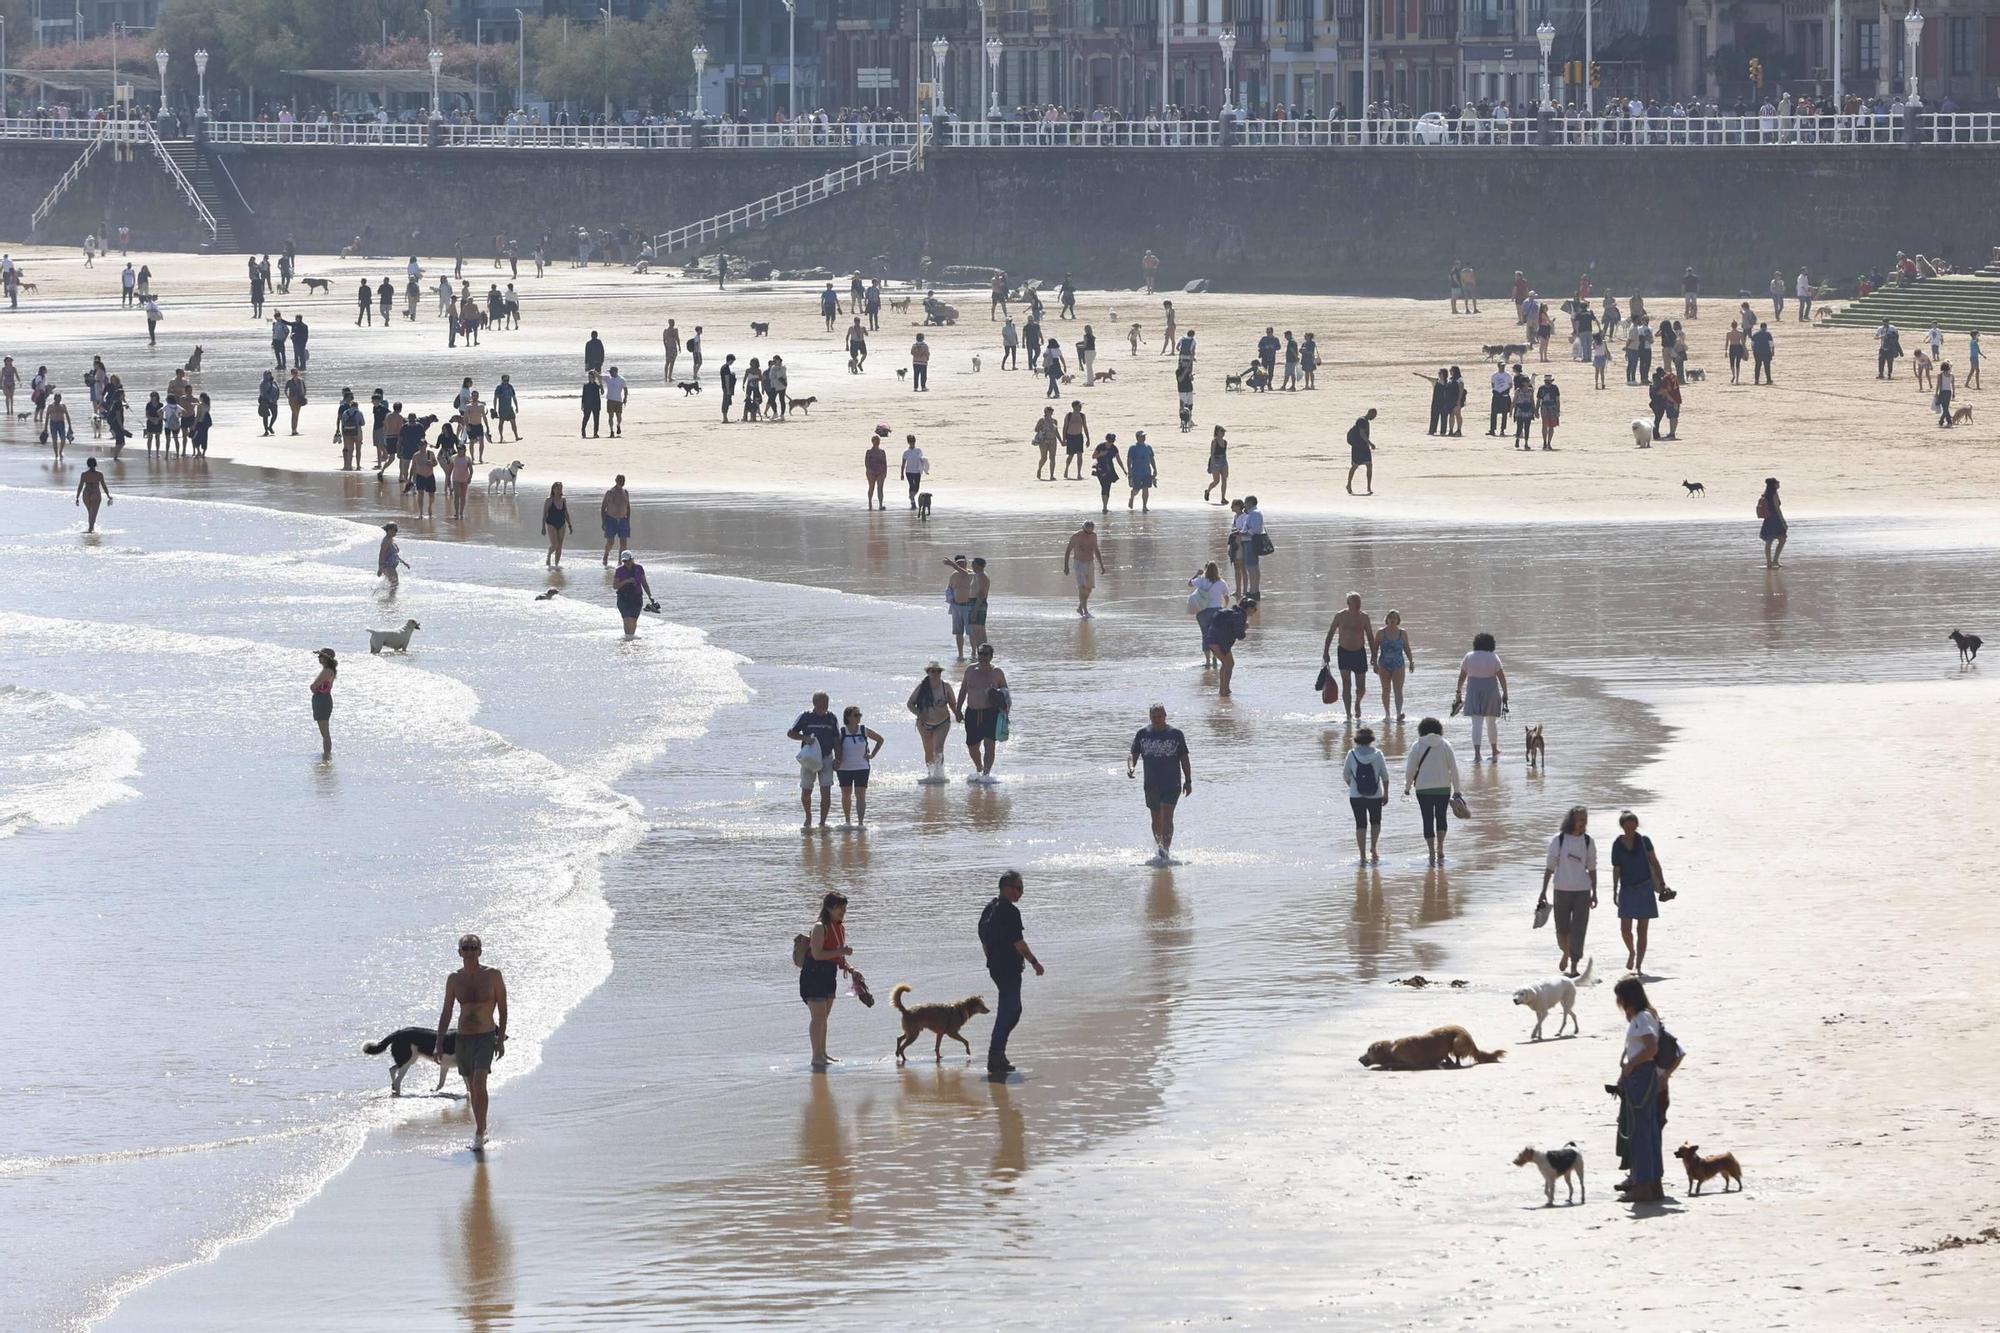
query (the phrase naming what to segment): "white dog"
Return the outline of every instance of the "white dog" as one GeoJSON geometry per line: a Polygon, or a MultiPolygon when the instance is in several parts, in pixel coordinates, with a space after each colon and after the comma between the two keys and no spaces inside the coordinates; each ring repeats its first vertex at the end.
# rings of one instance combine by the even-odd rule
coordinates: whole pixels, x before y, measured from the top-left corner
{"type": "Polygon", "coordinates": [[[1630,423],[1636,446],[1640,448],[1650,448],[1652,443],[1652,422],[1646,418],[1634,417],[1630,423]]]}
{"type": "Polygon", "coordinates": [[[385,647],[401,652],[407,652],[412,633],[421,628],[420,623],[412,619],[406,621],[401,630],[369,630],[370,650],[371,654],[379,655],[385,647]]]}
{"type": "Polygon", "coordinates": [[[975,353],[971,359],[972,369],[974,373],[978,373],[981,369],[981,357],[975,353]]]}
{"type": "Polygon", "coordinates": [[[1553,1206],[1553,1188],[1558,1177],[1565,1182],[1568,1203],[1588,1202],[1585,1188],[1583,1155],[1572,1140],[1562,1148],[1544,1151],[1529,1147],[1523,1148],[1512,1163],[1517,1166],[1533,1163],[1544,1179],[1546,1206],[1553,1206]]]}
{"type": "Polygon", "coordinates": [[[489,473],[489,490],[502,487],[511,494],[516,490],[516,480],[518,473],[524,469],[524,464],[517,460],[503,467],[494,468],[489,473]]]}
{"type": "Polygon", "coordinates": [[[1563,1036],[1564,1027],[1574,1023],[1576,1032],[1580,1035],[1580,1024],[1574,1011],[1578,986],[1592,984],[1593,960],[1587,959],[1584,969],[1574,981],[1564,976],[1557,976],[1533,986],[1520,989],[1514,993],[1513,1002],[1532,1009],[1538,1017],[1529,1039],[1540,1040],[1547,1013],[1560,1005],[1564,1016],[1559,1022],[1557,1037],[1563,1036]]]}

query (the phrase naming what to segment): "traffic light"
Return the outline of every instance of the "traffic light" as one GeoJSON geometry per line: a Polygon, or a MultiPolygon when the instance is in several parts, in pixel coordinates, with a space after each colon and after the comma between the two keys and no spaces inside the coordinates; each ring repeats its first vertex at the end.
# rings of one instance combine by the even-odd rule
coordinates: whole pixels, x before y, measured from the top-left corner
{"type": "Polygon", "coordinates": [[[1601,67],[1597,61],[1590,62],[1589,77],[1590,86],[1594,89],[1601,88],[1602,83],[1601,74],[1601,67]]]}
{"type": "Polygon", "coordinates": [[[1760,88],[1764,80],[1762,63],[1760,58],[1753,57],[1749,61],[1749,79],[1760,88]]]}
{"type": "Polygon", "coordinates": [[[1580,86],[1582,79],[1582,62],[1573,60],[1565,63],[1563,70],[1563,81],[1566,86],[1580,86]]]}

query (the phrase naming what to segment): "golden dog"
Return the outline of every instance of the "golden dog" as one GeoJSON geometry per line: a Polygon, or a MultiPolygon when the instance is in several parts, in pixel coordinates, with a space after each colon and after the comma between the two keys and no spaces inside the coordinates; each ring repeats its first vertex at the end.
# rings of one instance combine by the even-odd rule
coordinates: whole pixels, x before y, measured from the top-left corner
{"type": "Polygon", "coordinates": [[[1374,1042],[1359,1060],[1363,1066],[1392,1070],[1424,1070],[1441,1068],[1448,1062],[1453,1067],[1461,1067],[1468,1056],[1480,1065],[1503,1059],[1504,1048],[1488,1052],[1480,1050],[1467,1030],[1458,1025],[1444,1025],[1422,1035],[1374,1042]]]}

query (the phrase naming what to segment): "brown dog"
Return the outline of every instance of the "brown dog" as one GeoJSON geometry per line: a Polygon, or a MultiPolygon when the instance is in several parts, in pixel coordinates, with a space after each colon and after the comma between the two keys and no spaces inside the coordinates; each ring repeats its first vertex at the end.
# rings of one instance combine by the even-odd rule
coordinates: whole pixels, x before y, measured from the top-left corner
{"type": "Polygon", "coordinates": [[[1973,409],[1970,405],[1958,408],[1953,411],[1950,418],[1952,425],[1971,424],[1973,417],[1973,409]]]}
{"type": "Polygon", "coordinates": [[[973,1015],[990,1013],[982,997],[973,996],[952,1004],[925,1004],[905,1009],[902,997],[914,989],[909,983],[899,983],[891,991],[892,1003],[901,1016],[902,1034],[896,1042],[896,1058],[901,1063],[907,1050],[924,1031],[935,1033],[934,1054],[941,1062],[941,1043],[946,1036],[959,1041],[970,1056],[971,1048],[961,1034],[962,1027],[973,1015]]]}
{"type": "Polygon", "coordinates": [[[1733,1181],[1738,1191],[1742,1188],[1741,1168],[1733,1153],[1726,1153],[1706,1158],[1701,1157],[1697,1146],[1685,1143],[1673,1154],[1683,1162],[1689,1180],[1689,1193],[1698,1195],[1702,1184],[1719,1175],[1725,1178],[1725,1192],[1729,1192],[1728,1183],[1733,1181]]]}
{"type": "Polygon", "coordinates": [[[1525,750],[1528,766],[1535,767],[1545,761],[1545,744],[1542,725],[1525,728],[1525,750]]]}
{"type": "Polygon", "coordinates": [[[1392,1070],[1429,1070],[1446,1066],[1461,1067],[1467,1057],[1480,1064],[1492,1063],[1504,1057],[1504,1048],[1486,1052],[1480,1050],[1467,1030],[1458,1025],[1444,1025],[1422,1035],[1374,1042],[1359,1060],[1363,1066],[1392,1070]]]}

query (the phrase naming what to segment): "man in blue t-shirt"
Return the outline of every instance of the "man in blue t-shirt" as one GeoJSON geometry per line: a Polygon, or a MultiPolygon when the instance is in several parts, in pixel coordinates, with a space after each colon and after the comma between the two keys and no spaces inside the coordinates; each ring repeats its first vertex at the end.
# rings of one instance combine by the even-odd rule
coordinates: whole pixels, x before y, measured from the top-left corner
{"type": "Polygon", "coordinates": [[[1007,1059],[1007,1041],[1022,1016],[1021,990],[1025,966],[1032,966],[1037,976],[1044,975],[1044,968],[1025,941],[1023,922],[1017,906],[1024,891],[1024,879],[1018,871],[1009,869],[1000,876],[997,896],[986,905],[979,919],[978,932],[989,974],[999,990],[989,1045],[988,1077],[1001,1080],[1016,1068],[1007,1059]]]}
{"type": "Polygon", "coordinates": [[[836,747],[838,743],[839,723],[829,707],[829,696],[823,692],[813,694],[811,709],[800,714],[787,735],[792,740],[803,743],[809,740],[816,742],[820,753],[820,763],[814,767],[801,760],[801,800],[804,813],[803,831],[812,829],[812,788],[817,780],[820,797],[819,824],[822,831],[827,828],[832,784],[834,780],[836,747]]]}
{"type": "Polygon", "coordinates": [[[1165,706],[1156,704],[1151,707],[1149,725],[1136,732],[1128,758],[1128,778],[1134,776],[1135,768],[1144,760],[1144,797],[1150,816],[1157,852],[1149,864],[1170,865],[1175,808],[1180,796],[1192,793],[1192,773],[1190,751],[1182,731],[1168,726],[1165,706]]]}

